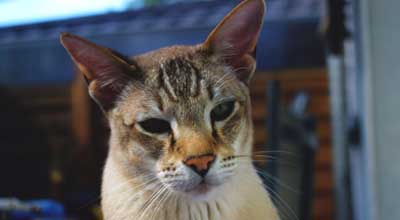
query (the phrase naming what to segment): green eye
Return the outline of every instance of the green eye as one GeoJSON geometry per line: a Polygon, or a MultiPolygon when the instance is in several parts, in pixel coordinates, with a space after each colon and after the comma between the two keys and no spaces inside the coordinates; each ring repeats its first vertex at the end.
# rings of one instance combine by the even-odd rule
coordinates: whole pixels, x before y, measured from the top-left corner
{"type": "Polygon", "coordinates": [[[154,118],[150,118],[141,122],[139,122],[140,127],[147,132],[155,134],[158,134],[171,133],[171,129],[170,124],[168,121],[161,119],[154,118]]]}
{"type": "Polygon", "coordinates": [[[229,102],[225,102],[218,105],[211,111],[211,120],[215,122],[222,121],[229,117],[232,113],[234,109],[235,105],[235,101],[227,101],[229,102]]]}

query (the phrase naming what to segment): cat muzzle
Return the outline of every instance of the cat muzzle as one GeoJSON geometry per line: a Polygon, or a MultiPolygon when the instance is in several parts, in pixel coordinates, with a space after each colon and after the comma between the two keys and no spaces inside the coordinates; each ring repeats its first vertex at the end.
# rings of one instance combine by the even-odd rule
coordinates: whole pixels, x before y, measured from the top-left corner
{"type": "Polygon", "coordinates": [[[196,173],[202,177],[204,178],[208,172],[211,166],[214,162],[216,158],[217,157],[213,154],[203,154],[205,155],[192,156],[183,161],[183,163],[196,173]]]}

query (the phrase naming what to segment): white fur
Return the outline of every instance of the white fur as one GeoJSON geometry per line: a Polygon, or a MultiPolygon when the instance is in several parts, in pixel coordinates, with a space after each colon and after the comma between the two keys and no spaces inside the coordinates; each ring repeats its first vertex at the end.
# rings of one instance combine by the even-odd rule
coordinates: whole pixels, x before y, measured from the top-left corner
{"type": "Polygon", "coordinates": [[[146,215],[141,216],[144,211],[140,209],[148,200],[150,196],[146,196],[142,189],[135,189],[135,185],[128,183],[119,173],[118,169],[113,161],[110,156],[104,172],[108,175],[104,180],[103,185],[103,199],[102,203],[105,217],[108,220],[194,220],[243,220],[247,219],[252,220],[278,220],[279,218],[275,209],[254,168],[250,165],[240,172],[233,176],[232,180],[227,182],[218,188],[218,193],[209,200],[196,200],[183,194],[176,194],[167,199],[162,202],[165,197],[158,197],[157,199],[162,204],[155,204],[146,215]],[[126,184],[121,186],[121,182],[126,184]]]}

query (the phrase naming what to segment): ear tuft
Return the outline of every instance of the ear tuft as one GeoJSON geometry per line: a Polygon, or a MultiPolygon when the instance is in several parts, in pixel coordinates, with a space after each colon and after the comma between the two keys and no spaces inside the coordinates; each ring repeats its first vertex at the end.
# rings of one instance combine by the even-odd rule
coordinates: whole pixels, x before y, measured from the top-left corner
{"type": "Polygon", "coordinates": [[[60,40],[62,44],[68,52],[78,68],[84,75],[89,85],[89,92],[93,99],[106,111],[107,111],[113,107],[123,89],[129,81],[133,75],[134,68],[123,60],[116,56],[108,48],[101,47],[82,38],[68,33],[62,33],[60,36],[60,40]]]}
{"type": "Polygon", "coordinates": [[[238,78],[244,81],[248,82],[256,67],[255,55],[257,42],[261,31],[265,10],[265,4],[264,0],[245,0],[232,10],[219,24],[211,33],[203,45],[206,50],[220,57],[229,65],[233,68],[238,75],[238,78]]]}

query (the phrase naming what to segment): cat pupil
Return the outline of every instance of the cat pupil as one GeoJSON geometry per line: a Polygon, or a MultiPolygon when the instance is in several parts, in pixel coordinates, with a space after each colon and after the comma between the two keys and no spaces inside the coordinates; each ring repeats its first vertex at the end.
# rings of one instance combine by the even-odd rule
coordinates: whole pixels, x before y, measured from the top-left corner
{"type": "Polygon", "coordinates": [[[214,121],[221,121],[229,117],[233,111],[235,102],[233,101],[227,101],[229,102],[225,102],[218,105],[211,111],[211,120],[214,121]]]}
{"type": "Polygon", "coordinates": [[[151,133],[158,134],[169,133],[171,132],[171,128],[169,122],[161,119],[152,118],[143,121],[139,123],[142,128],[143,129],[148,132],[151,133]]]}

